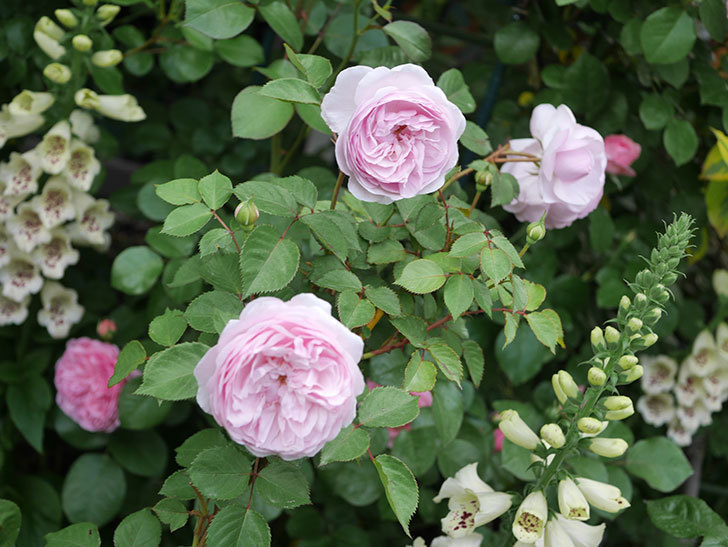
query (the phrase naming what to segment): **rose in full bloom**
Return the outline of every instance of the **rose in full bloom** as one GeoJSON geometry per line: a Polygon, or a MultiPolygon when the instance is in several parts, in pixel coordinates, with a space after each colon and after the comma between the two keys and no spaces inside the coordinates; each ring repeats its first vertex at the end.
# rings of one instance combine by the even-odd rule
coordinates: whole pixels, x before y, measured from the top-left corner
{"type": "Polygon", "coordinates": [[[618,175],[635,176],[635,171],[631,168],[631,164],[640,156],[641,150],[641,146],[637,143],[625,135],[619,134],[607,136],[604,140],[607,162],[606,172],[612,174],[618,175]]]}
{"type": "Polygon", "coordinates": [[[330,304],[311,294],[299,294],[287,302],[271,297],[259,297],[246,306],[238,319],[229,321],[220,336],[218,343],[205,354],[193,372],[199,385],[197,400],[202,409],[211,414],[236,443],[245,445],[253,455],[261,457],[275,454],[287,460],[313,456],[329,441],[353,421],[356,411],[356,398],[364,389],[364,380],[358,366],[363,350],[363,341],[332,316],[330,304]]]}
{"type": "Polygon", "coordinates": [[[539,158],[539,162],[505,162],[501,172],[509,173],[517,179],[520,189],[519,195],[503,209],[515,214],[519,221],[535,222],[546,212],[545,224],[548,229],[561,228],[571,225],[575,220],[585,217],[596,208],[603,194],[607,160],[603,138],[595,130],[577,123],[570,109],[563,104],[556,108],[548,104],[541,104],[534,109],[530,122],[531,138],[510,140],[510,149],[517,152],[527,153],[539,158]]]}
{"type": "Polygon", "coordinates": [[[118,407],[118,399],[125,381],[107,388],[109,380],[113,374],[120,348],[115,345],[84,337],[67,341],[65,352],[56,363],[55,372],[56,401],[61,410],[85,430],[95,432],[111,432],[119,426],[118,407]]]}
{"type": "Polygon", "coordinates": [[[386,203],[436,191],[444,184],[444,176],[458,161],[457,143],[465,128],[465,118],[459,110],[434,83],[424,69],[411,63],[392,68],[359,66],[348,68],[339,74],[333,88],[322,100],[321,111],[323,119],[338,137],[336,143],[336,156],[339,169],[349,177],[348,189],[357,198],[364,201],[386,203]]]}

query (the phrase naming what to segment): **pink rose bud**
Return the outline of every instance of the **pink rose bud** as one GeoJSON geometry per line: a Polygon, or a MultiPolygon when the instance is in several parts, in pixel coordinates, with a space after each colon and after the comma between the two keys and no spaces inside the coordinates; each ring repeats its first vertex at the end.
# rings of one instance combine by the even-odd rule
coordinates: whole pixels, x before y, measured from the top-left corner
{"type": "Polygon", "coordinates": [[[97,333],[99,337],[107,341],[111,339],[117,330],[117,325],[113,320],[109,319],[104,319],[98,322],[97,329],[97,333]]]}
{"type": "Polygon", "coordinates": [[[494,440],[494,452],[501,452],[503,447],[503,443],[505,436],[499,428],[495,428],[493,432],[494,440]]]}
{"type": "Polygon", "coordinates": [[[531,154],[542,159],[537,163],[519,161],[504,163],[501,171],[515,177],[519,184],[519,195],[510,203],[502,208],[514,214],[518,220],[524,222],[536,222],[545,213],[545,228],[550,229],[567,227],[576,220],[585,217],[596,208],[603,194],[607,159],[603,140],[597,131],[577,123],[571,110],[564,104],[556,108],[549,104],[542,104],[534,108],[530,122],[531,138],[510,140],[510,150],[531,154]]]}
{"type": "Polygon", "coordinates": [[[411,63],[392,68],[357,66],[342,71],[338,76],[334,86],[322,100],[320,113],[327,124],[338,136],[335,149],[338,166],[342,172],[349,176],[348,190],[360,200],[387,204],[402,199],[433,192],[442,187],[445,175],[458,162],[458,140],[465,130],[465,118],[459,110],[434,83],[424,69],[411,63]]]}
{"type": "Polygon", "coordinates": [[[84,337],[69,340],[64,353],[56,364],[54,381],[57,392],[56,401],[61,410],[85,430],[93,432],[111,432],[119,426],[118,409],[119,395],[126,380],[109,388],[108,383],[113,373],[120,349],[115,345],[84,337]]]}
{"type": "Polygon", "coordinates": [[[363,340],[332,316],[330,304],[312,294],[297,294],[288,303],[273,297],[259,297],[246,305],[238,319],[229,321],[221,334],[217,344],[208,350],[193,371],[199,385],[197,401],[201,408],[213,416],[234,441],[245,446],[253,454],[259,457],[278,455],[286,461],[315,455],[345,427],[353,421],[356,413],[356,398],[364,389],[364,380],[358,365],[363,353],[363,340]]]}
{"type": "Polygon", "coordinates": [[[641,150],[641,146],[637,143],[625,135],[610,135],[605,138],[605,146],[608,163],[607,161],[606,173],[618,175],[635,176],[635,171],[631,168],[631,164],[640,156],[641,150]]]}

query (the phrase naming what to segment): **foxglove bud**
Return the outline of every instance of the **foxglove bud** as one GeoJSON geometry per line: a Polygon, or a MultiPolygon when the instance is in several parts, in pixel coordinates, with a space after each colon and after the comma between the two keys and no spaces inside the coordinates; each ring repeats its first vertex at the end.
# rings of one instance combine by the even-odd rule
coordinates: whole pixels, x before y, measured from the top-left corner
{"type": "Polygon", "coordinates": [[[56,17],[65,27],[70,28],[77,26],[78,20],[71,10],[67,9],[56,9],[54,13],[56,17]]]}
{"type": "Polygon", "coordinates": [[[116,49],[112,49],[110,50],[104,50],[95,52],[91,57],[91,60],[94,65],[101,67],[111,67],[116,65],[123,60],[123,55],[121,51],[116,49]]]}
{"type": "Polygon", "coordinates": [[[648,293],[648,296],[652,299],[661,304],[664,304],[668,302],[670,298],[670,296],[668,292],[662,284],[658,284],[652,287],[648,293]]]}
{"type": "Polygon", "coordinates": [[[620,373],[619,378],[619,382],[622,384],[628,384],[633,382],[639,379],[643,376],[644,370],[641,365],[636,365],[630,369],[626,372],[620,373]]]}
{"type": "Polygon", "coordinates": [[[648,302],[647,296],[643,293],[638,293],[635,297],[634,301],[637,306],[641,308],[643,306],[648,302]]]}
{"type": "Polygon", "coordinates": [[[605,427],[605,423],[595,418],[589,417],[586,417],[578,419],[577,426],[580,432],[588,435],[592,435],[600,433],[605,427]]]}
{"type": "Polygon", "coordinates": [[[548,423],[541,427],[540,434],[541,438],[555,448],[560,448],[564,445],[566,440],[561,427],[554,423],[548,423]]]}
{"type": "Polygon", "coordinates": [[[111,4],[104,4],[97,9],[96,14],[102,25],[105,26],[109,24],[118,14],[120,10],[119,6],[111,4]]]}
{"type": "Polygon", "coordinates": [[[627,325],[628,330],[632,333],[634,333],[638,332],[642,329],[643,325],[643,321],[636,317],[632,317],[629,321],[627,325]]]}
{"type": "Polygon", "coordinates": [[[591,332],[591,343],[592,347],[595,352],[600,352],[606,349],[606,345],[603,332],[601,328],[597,326],[591,332]]]}
{"type": "Polygon", "coordinates": [[[588,443],[589,450],[598,455],[609,458],[613,458],[621,456],[625,453],[629,445],[627,442],[620,438],[600,438],[591,439],[588,443]]]}
{"type": "Polygon", "coordinates": [[[259,217],[259,212],[251,197],[238,205],[235,210],[235,218],[244,228],[251,229],[259,217]]]}
{"type": "Polygon", "coordinates": [[[624,370],[630,369],[635,366],[639,362],[638,358],[633,355],[624,355],[619,359],[618,363],[620,367],[624,370]]]}
{"type": "Polygon", "coordinates": [[[612,485],[584,478],[577,478],[576,482],[579,489],[591,505],[597,508],[611,513],[615,513],[630,506],[629,502],[622,496],[620,489],[612,485]]]}
{"type": "Polygon", "coordinates": [[[527,227],[527,239],[528,243],[532,244],[544,238],[546,234],[546,231],[544,217],[543,217],[538,221],[530,223],[527,227]]]}
{"type": "MultiPolygon", "coordinates": [[[[670,271],[665,274],[662,279],[662,283],[667,286],[674,284],[677,280],[678,276],[678,274],[670,271]]],[[[676,259],[676,266],[678,262],[679,264],[679,259],[676,259]]]]}
{"type": "Polygon", "coordinates": [[[64,84],[68,82],[72,75],[70,68],[64,64],[58,63],[50,63],[43,69],[43,75],[50,80],[58,84],[64,84]]]}
{"type": "Polygon", "coordinates": [[[586,499],[572,479],[568,478],[560,481],[558,485],[558,496],[559,510],[562,516],[568,519],[581,520],[588,520],[590,517],[590,509],[586,499]]]}
{"type": "Polygon", "coordinates": [[[612,348],[616,346],[619,342],[620,336],[620,332],[612,326],[608,326],[605,330],[605,337],[608,347],[612,348]]]}
{"type": "Polygon", "coordinates": [[[607,411],[605,415],[605,420],[619,420],[624,419],[634,414],[634,410],[632,401],[629,397],[623,396],[610,396],[603,399],[603,404],[607,411]]]}
{"type": "Polygon", "coordinates": [[[651,326],[655,325],[661,318],[663,312],[661,308],[656,306],[652,308],[645,314],[644,319],[647,324],[651,326]]]}
{"type": "Polygon", "coordinates": [[[619,302],[618,315],[618,319],[625,319],[629,310],[631,306],[631,302],[629,298],[625,295],[623,295],[619,302]]]}
{"type": "Polygon", "coordinates": [[[588,380],[590,385],[598,387],[603,385],[606,381],[607,377],[605,372],[601,369],[597,367],[591,367],[588,373],[588,380]]]}
{"type": "Polygon", "coordinates": [[[48,17],[44,16],[38,20],[35,26],[34,30],[43,33],[53,39],[57,41],[64,37],[65,31],[48,17]]]}
{"type": "Polygon", "coordinates": [[[517,411],[513,410],[505,410],[501,415],[501,420],[498,427],[507,439],[517,445],[533,451],[540,443],[539,438],[520,417],[517,411]]]}
{"type": "Polygon", "coordinates": [[[9,112],[14,116],[36,115],[42,113],[53,105],[55,98],[51,93],[43,92],[36,92],[24,90],[13,98],[8,107],[9,112]]]}
{"type": "Polygon", "coordinates": [[[568,398],[577,399],[581,398],[581,393],[576,383],[571,375],[567,372],[561,369],[557,374],[558,378],[558,382],[563,392],[568,398]]]}
{"type": "Polygon", "coordinates": [[[517,540],[527,543],[535,543],[535,541],[542,537],[544,528],[548,514],[547,501],[542,491],[535,491],[530,494],[523,500],[516,513],[512,527],[512,531],[517,540]]]}
{"type": "Polygon", "coordinates": [[[80,52],[85,52],[91,49],[93,45],[91,38],[84,34],[77,34],[72,39],[72,44],[75,49],[80,52]]]}
{"type": "Polygon", "coordinates": [[[561,387],[558,376],[558,374],[552,374],[552,386],[555,394],[560,403],[563,404],[567,401],[568,398],[561,387]]]}
{"type": "Polygon", "coordinates": [[[650,333],[645,335],[640,336],[636,335],[635,339],[631,343],[631,347],[637,350],[645,349],[655,344],[658,339],[658,335],[654,333],[650,333]]]}

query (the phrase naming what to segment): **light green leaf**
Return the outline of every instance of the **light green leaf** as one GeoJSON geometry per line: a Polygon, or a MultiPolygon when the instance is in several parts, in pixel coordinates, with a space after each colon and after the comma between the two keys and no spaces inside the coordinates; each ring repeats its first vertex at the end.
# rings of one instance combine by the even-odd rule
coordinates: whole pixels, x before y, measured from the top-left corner
{"type": "Polygon", "coordinates": [[[492,147],[488,136],[483,129],[473,122],[467,120],[465,130],[460,139],[460,143],[469,150],[481,156],[484,156],[492,152],[492,147]]]}
{"type": "Polygon", "coordinates": [[[341,462],[350,461],[360,457],[366,452],[369,446],[370,440],[368,432],[361,428],[350,425],[340,431],[336,438],[325,444],[322,450],[319,465],[321,467],[332,462],[341,462]]]}
{"type": "Polygon", "coordinates": [[[430,58],[432,51],[432,45],[427,31],[418,24],[410,21],[399,20],[386,25],[381,29],[396,42],[413,62],[423,62],[430,58]]]}
{"type": "Polygon", "coordinates": [[[56,532],[45,534],[45,547],[100,547],[101,541],[97,526],[89,521],[68,526],[56,532]]]}
{"type": "Polygon", "coordinates": [[[299,208],[293,193],[286,188],[284,184],[273,184],[267,181],[249,181],[235,186],[234,192],[241,201],[252,199],[259,210],[273,215],[293,218],[297,215],[299,208]]]}
{"type": "Polygon", "coordinates": [[[327,58],[315,55],[301,54],[297,56],[303,68],[303,73],[311,84],[317,88],[321,87],[328,79],[332,72],[331,62],[327,58]]]}
{"type": "Polygon", "coordinates": [[[19,507],[11,501],[0,498],[0,545],[8,546],[15,545],[15,541],[19,533],[21,524],[21,513],[19,507]]]}
{"type": "Polygon", "coordinates": [[[498,173],[493,179],[491,186],[491,207],[509,204],[519,193],[519,188],[517,180],[510,173],[498,173]]]}
{"type": "Polygon", "coordinates": [[[661,129],[666,126],[669,121],[671,121],[674,115],[674,106],[669,100],[662,95],[656,93],[652,93],[644,97],[640,104],[639,111],[640,118],[646,128],[652,130],[661,129]]]}
{"type": "Polygon", "coordinates": [[[560,318],[554,310],[550,309],[546,309],[542,311],[529,313],[525,316],[529,326],[536,337],[541,343],[548,347],[551,352],[555,354],[555,347],[556,343],[563,344],[563,331],[560,318]]]}
{"type": "Polygon", "coordinates": [[[377,307],[389,315],[397,317],[401,315],[400,303],[396,293],[387,287],[377,287],[365,286],[365,293],[368,300],[377,307]]]}
{"type": "Polygon", "coordinates": [[[186,236],[195,233],[205,226],[213,214],[208,207],[201,203],[196,203],[178,207],[171,212],[164,221],[162,232],[174,236],[186,236]]]}
{"type": "Polygon", "coordinates": [[[350,271],[346,270],[331,270],[315,280],[315,284],[320,287],[334,290],[338,292],[347,291],[353,291],[358,293],[363,289],[360,281],[356,275],[350,271]]]}
{"type": "Polygon", "coordinates": [[[256,294],[280,290],[290,283],[297,271],[300,257],[300,252],[298,246],[290,240],[281,237],[277,229],[268,225],[259,225],[250,234],[243,245],[240,257],[240,269],[242,274],[244,289],[243,297],[246,298],[252,294],[256,294]]]}
{"type": "Polygon", "coordinates": [[[393,456],[382,454],[375,458],[374,463],[384,488],[388,502],[405,532],[410,538],[409,527],[409,522],[417,507],[419,499],[419,490],[413,474],[403,462],[393,456]]]}
{"type": "Polygon", "coordinates": [[[175,344],[184,333],[187,327],[187,322],[182,311],[167,309],[164,314],[156,317],[149,325],[149,337],[154,341],[163,346],[171,346],[175,344]]]}
{"type": "Polygon", "coordinates": [[[160,495],[167,497],[175,498],[181,500],[188,500],[195,499],[196,495],[190,483],[190,479],[186,470],[178,470],[168,477],[164,482],[159,492],[160,495]]]}
{"type": "Polygon", "coordinates": [[[370,245],[367,251],[367,261],[371,264],[387,264],[401,261],[405,259],[407,255],[403,245],[398,241],[388,239],[382,242],[370,245]]]}
{"type": "Polygon", "coordinates": [[[654,438],[640,440],[628,449],[626,457],[626,466],[629,473],[643,479],[653,488],[661,492],[670,492],[682,484],[693,472],[692,468],[682,450],[671,440],[665,437],[652,437],[654,438]]]}
{"type": "Polygon", "coordinates": [[[225,446],[228,442],[219,429],[208,428],[197,432],[185,440],[180,446],[175,449],[176,453],[176,462],[183,467],[189,467],[200,453],[204,450],[225,446]]]}
{"type": "Polygon", "coordinates": [[[419,259],[411,262],[405,266],[400,276],[395,282],[409,291],[418,294],[424,294],[432,292],[440,288],[446,282],[446,277],[441,267],[436,263],[430,260],[424,259],[419,259]]]}
{"type": "Polygon", "coordinates": [[[711,530],[725,525],[724,520],[701,499],[685,495],[677,495],[659,499],[646,501],[648,513],[651,521],[661,530],[672,536],[680,538],[692,538],[707,535],[711,530]]]}
{"type": "Polygon", "coordinates": [[[699,143],[697,135],[693,127],[688,121],[673,119],[668,124],[663,134],[663,143],[667,151],[673,159],[676,165],[680,166],[690,161],[695,155],[697,151],[699,143]]]}
{"type": "Polygon", "coordinates": [[[201,295],[191,302],[185,312],[185,316],[191,327],[199,331],[209,333],[220,333],[229,320],[238,318],[243,308],[243,303],[232,294],[221,291],[211,291],[201,295]]]}
{"type": "Polygon", "coordinates": [[[473,301],[474,295],[473,283],[470,277],[466,275],[461,274],[451,276],[445,285],[444,292],[444,301],[453,318],[456,319],[463,313],[469,309],[473,301]]]}
{"type": "Polygon", "coordinates": [[[346,260],[349,248],[349,243],[337,224],[335,215],[333,211],[324,211],[300,217],[301,222],[307,225],[324,247],[332,252],[343,262],[346,260]]]}
{"type": "Polygon", "coordinates": [[[176,205],[183,205],[196,203],[200,202],[201,198],[198,188],[198,181],[190,178],[183,178],[181,179],[176,179],[160,185],[155,185],[155,192],[158,197],[171,204],[176,205]]]}
{"type": "Polygon", "coordinates": [[[478,279],[473,280],[474,296],[479,307],[490,317],[492,317],[492,311],[493,303],[490,291],[485,283],[478,279]]]}
{"type": "Polygon", "coordinates": [[[162,271],[164,264],[161,258],[146,246],[134,246],[124,249],[114,260],[111,272],[111,286],[129,295],[140,295],[145,293],[153,287],[162,271]]]}
{"type": "Polygon", "coordinates": [[[134,370],[145,361],[147,356],[146,351],[142,345],[138,340],[132,340],[126,344],[119,354],[115,366],[114,373],[110,379],[108,384],[108,388],[119,383],[123,380],[134,370]]]}
{"type": "Polygon", "coordinates": [[[696,39],[692,17],[678,7],[671,6],[662,8],[650,14],[645,20],[640,32],[641,45],[647,61],[654,64],[668,64],[677,62],[686,57],[691,50],[696,39]]]}
{"type": "Polygon", "coordinates": [[[186,506],[179,500],[168,498],[164,498],[155,505],[152,509],[162,523],[168,524],[172,532],[182,527],[188,521],[189,514],[186,506]]]}
{"type": "Polygon", "coordinates": [[[271,538],[270,531],[265,518],[257,512],[236,504],[232,504],[225,507],[217,514],[210,525],[207,535],[207,543],[212,546],[216,545],[228,547],[270,547],[271,538]]]}
{"type": "Polygon", "coordinates": [[[118,526],[114,533],[114,547],[154,547],[160,544],[161,538],[161,526],[159,521],[151,512],[147,507],[125,517],[118,526]]]}
{"type": "Polygon", "coordinates": [[[25,438],[39,453],[43,452],[43,442],[44,426],[47,412],[52,403],[51,391],[47,381],[36,373],[32,373],[25,376],[22,382],[12,383],[7,386],[6,402],[11,420],[25,438]]]}
{"type": "Polygon", "coordinates": [[[423,392],[432,390],[435,384],[437,373],[434,363],[424,360],[420,351],[414,351],[405,369],[402,389],[408,392],[423,392]]]}
{"type": "Polygon", "coordinates": [[[294,113],[294,108],[292,104],[267,97],[259,94],[260,86],[248,86],[238,93],[233,102],[231,115],[233,136],[257,140],[267,139],[280,131],[287,125],[294,113]]]}
{"type": "Polygon", "coordinates": [[[438,342],[427,346],[427,349],[435,362],[446,377],[460,386],[463,374],[462,364],[458,355],[451,347],[443,343],[438,342]]]}
{"type": "Polygon", "coordinates": [[[189,467],[189,475],[192,482],[205,496],[215,499],[222,500],[232,499],[242,494],[246,489],[248,485],[251,462],[240,449],[230,443],[224,446],[210,448],[200,452],[189,467]]]}
{"type": "Polygon", "coordinates": [[[212,38],[220,40],[230,38],[237,35],[245,30],[253,20],[255,13],[254,9],[242,3],[229,0],[186,0],[186,11],[185,24],[190,27],[212,38]]]}
{"type": "Polygon", "coordinates": [[[427,335],[425,322],[422,318],[410,315],[406,315],[404,316],[390,319],[392,324],[402,335],[408,339],[410,343],[417,347],[423,347],[427,335]]]}
{"type": "Polygon", "coordinates": [[[433,415],[437,431],[443,446],[446,445],[456,438],[460,429],[464,415],[464,405],[462,392],[454,382],[437,382],[433,391],[433,415]]]}
{"type": "Polygon", "coordinates": [[[262,64],[264,61],[264,51],[262,47],[253,37],[243,34],[231,39],[223,40],[216,40],[214,43],[214,48],[223,60],[232,65],[240,67],[250,67],[262,64]]]}
{"type": "Polygon", "coordinates": [[[308,82],[295,78],[283,78],[269,81],[259,92],[260,95],[269,97],[283,101],[307,104],[320,104],[321,99],[319,94],[315,87],[308,82]]]}
{"type": "Polygon", "coordinates": [[[285,462],[272,462],[260,472],[255,486],[257,491],[266,502],[278,508],[289,509],[311,503],[310,498],[309,485],[305,475],[297,465],[285,462]]]}
{"type": "Polygon", "coordinates": [[[199,182],[199,191],[205,203],[212,209],[220,209],[229,199],[232,193],[232,184],[229,178],[215,170],[213,173],[202,178],[199,182]]]}
{"type": "Polygon", "coordinates": [[[303,35],[298,21],[295,16],[283,1],[277,0],[266,4],[262,4],[258,6],[259,13],[278,36],[280,36],[284,42],[290,44],[295,51],[299,51],[303,44],[303,35]]]}
{"type": "Polygon", "coordinates": [[[359,422],[363,425],[370,427],[397,427],[405,425],[415,419],[419,415],[418,399],[407,392],[391,386],[378,387],[371,391],[362,401],[358,411],[359,422]]]}
{"type": "Polygon", "coordinates": [[[351,329],[367,324],[374,318],[375,312],[374,306],[367,300],[362,298],[354,291],[345,291],[340,293],[337,299],[337,307],[340,320],[346,326],[351,329]]]}
{"type": "Polygon", "coordinates": [[[487,247],[482,250],[480,258],[481,269],[494,283],[498,283],[511,273],[512,269],[512,263],[508,256],[503,250],[495,248],[489,248],[487,247]]]}
{"type": "Polygon", "coordinates": [[[450,101],[454,103],[462,112],[466,114],[474,112],[476,107],[476,103],[461,73],[458,69],[452,68],[442,73],[437,82],[437,86],[443,90],[450,101]]]}
{"type": "Polygon", "coordinates": [[[483,351],[477,342],[470,340],[466,340],[462,342],[463,348],[463,354],[469,372],[474,385],[479,386],[483,376],[485,362],[484,361],[483,351]]]}
{"type": "Polygon", "coordinates": [[[197,342],[186,342],[154,354],[149,360],[144,370],[143,383],[135,393],[142,395],[149,395],[159,399],[172,401],[192,398],[196,395],[198,388],[197,382],[193,374],[193,370],[210,347],[197,342]]]}
{"type": "Polygon", "coordinates": [[[454,242],[449,252],[449,256],[457,258],[462,258],[474,255],[480,253],[482,249],[488,245],[488,241],[483,232],[473,232],[462,235],[454,242]]]}

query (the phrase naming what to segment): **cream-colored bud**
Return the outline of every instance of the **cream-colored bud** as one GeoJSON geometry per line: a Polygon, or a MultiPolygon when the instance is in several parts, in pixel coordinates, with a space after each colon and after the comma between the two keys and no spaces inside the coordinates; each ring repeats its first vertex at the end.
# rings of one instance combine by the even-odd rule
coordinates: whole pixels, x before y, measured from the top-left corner
{"type": "Polygon", "coordinates": [[[605,419],[610,420],[620,420],[628,417],[634,414],[634,410],[632,401],[629,397],[623,396],[610,396],[603,399],[603,404],[607,411],[605,415],[605,419]]]}
{"type": "Polygon", "coordinates": [[[640,365],[636,365],[627,371],[620,374],[619,379],[621,383],[626,384],[631,383],[641,378],[644,373],[644,368],[640,365]]]}
{"type": "Polygon", "coordinates": [[[629,503],[622,495],[620,489],[609,484],[584,478],[577,478],[576,482],[579,489],[584,495],[588,502],[593,506],[604,511],[614,513],[626,508],[631,507],[629,503]]]}
{"type": "Polygon", "coordinates": [[[561,369],[558,373],[558,378],[561,388],[568,398],[578,399],[582,396],[578,386],[571,375],[567,372],[561,369]]]}
{"type": "Polygon", "coordinates": [[[57,41],[62,39],[65,33],[62,27],[61,27],[54,22],[47,16],[44,16],[39,19],[34,28],[35,31],[41,32],[53,39],[57,41]]]}
{"type": "Polygon", "coordinates": [[[94,65],[101,67],[111,67],[120,63],[123,59],[123,55],[121,51],[116,49],[112,49],[110,50],[104,50],[95,52],[91,57],[91,60],[94,65]]]}
{"type": "Polygon", "coordinates": [[[603,330],[599,326],[593,328],[590,336],[592,346],[595,352],[603,351],[606,347],[603,330]]]}
{"type": "Polygon", "coordinates": [[[619,311],[623,313],[627,312],[631,306],[631,302],[629,298],[625,295],[623,295],[620,300],[619,305],[619,311]]]}
{"type": "Polygon", "coordinates": [[[566,440],[561,427],[554,423],[548,423],[541,427],[540,434],[541,438],[555,448],[560,448],[564,445],[566,440]]]}
{"type": "Polygon", "coordinates": [[[91,49],[93,45],[91,38],[84,34],[78,34],[72,38],[72,44],[75,50],[82,52],[85,52],[91,49]]]}
{"type": "Polygon", "coordinates": [[[635,303],[640,305],[644,305],[648,301],[647,296],[643,293],[638,293],[635,297],[635,303]]]}
{"type": "Polygon", "coordinates": [[[643,326],[643,322],[638,318],[634,317],[629,320],[629,321],[627,325],[628,330],[633,333],[639,332],[643,326]]]}
{"type": "Polygon", "coordinates": [[[602,438],[600,437],[589,440],[588,445],[589,450],[598,455],[609,458],[613,458],[621,456],[625,453],[629,445],[622,438],[602,438]]]}
{"type": "Polygon", "coordinates": [[[568,398],[561,387],[559,380],[558,374],[552,374],[552,386],[555,394],[560,403],[563,404],[567,401],[568,398]]]}
{"type": "Polygon", "coordinates": [[[647,348],[655,344],[658,340],[658,335],[654,333],[650,333],[648,334],[643,336],[642,339],[644,343],[644,347],[647,348]]]}
{"type": "Polygon", "coordinates": [[[637,365],[639,361],[637,357],[633,355],[624,355],[619,359],[618,364],[623,370],[627,370],[637,365]]]}
{"type": "Polygon", "coordinates": [[[506,438],[513,443],[533,451],[540,443],[538,436],[531,429],[520,417],[517,411],[508,409],[502,412],[499,424],[499,428],[506,438]]]}
{"type": "Polygon", "coordinates": [[[605,372],[601,369],[597,367],[591,367],[587,374],[588,381],[590,385],[598,387],[603,385],[606,381],[607,377],[605,372]]]}
{"type": "Polygon", "coordinates": [[[590,435],[596,434],[600,432],[604,429],[604,422],[592,417],[586,417],[578,419],[577,426],[580,432],[590,435]]]}
{"type": "Polygon", "coordinates": [[[97,9],[96,14],[102,25],[106,25],[110,23],[119,13],[121,8],[119,6],[111,4],[104,4],[97,9]]]}
{"type": "Polygon", "coordinates": [[[56,17],[65,27],[69,28],[73,28],[78,25],[78,20],[71,10],[67,9],[56,9],[54,13],[56,17]]]}
{"type": "Polygon", "coordinates": [[[50,63],[43,69],[43,75],[50,80],[58,84],[64,84],[68,82],[72,75],[70,68],[64,64],[58,63],[50,63]]]}
{"type": "Polygon", "coordinates": [[[620,337],[620,332],[612,326],[608,326],[605,330],[605,338],[608,345],[611,346],[618,344],[620,337]]]}

